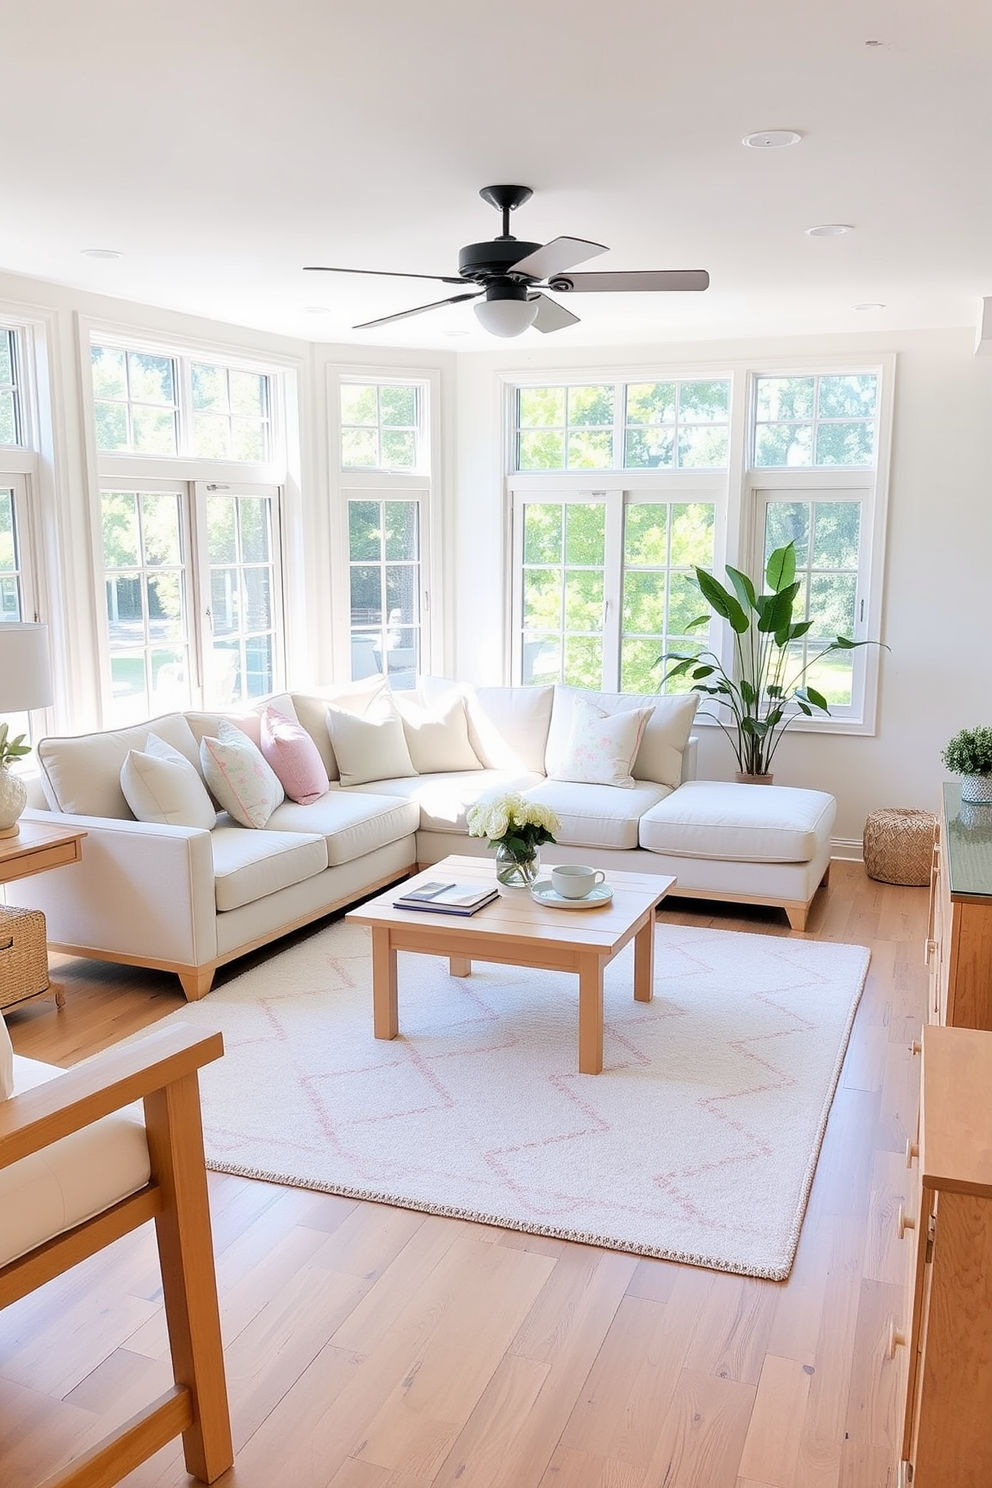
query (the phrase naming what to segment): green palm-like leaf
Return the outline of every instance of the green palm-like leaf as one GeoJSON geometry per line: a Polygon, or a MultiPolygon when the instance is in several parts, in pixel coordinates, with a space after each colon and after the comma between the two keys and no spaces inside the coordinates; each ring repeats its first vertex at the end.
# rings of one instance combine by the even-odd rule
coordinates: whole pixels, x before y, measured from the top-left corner
{"type": "Polygon", "coordinates": [[[738,598],[743,608],[753,610],[757,609],[757,600],[755,588],[750,578],[739,570],[727,564],[726,572],[730,578],[738,598]]]}
{"type": "Polygon", "coordinates": [[[700,589],[704,597],[718,615],[728,621],[735,632],[741,635],[747,631],[750,623],[748,617],[737,598],[726,590],[723,585],[705,570],[697,567],[695,571],[700,589]]]}
{"type": "Polygon", "coordinates": [[[793,583],[795,578],[796,562],[794,542],[776,550],[770,555],[766,568],[766,581],[770,589],[778,593],[793,583]]]}

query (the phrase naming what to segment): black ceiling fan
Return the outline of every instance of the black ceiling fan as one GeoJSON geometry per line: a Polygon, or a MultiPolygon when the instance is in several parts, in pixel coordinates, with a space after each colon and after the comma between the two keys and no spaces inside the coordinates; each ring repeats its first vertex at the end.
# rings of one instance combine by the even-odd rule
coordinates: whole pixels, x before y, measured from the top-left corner
{"type": "Polygon", "coordinates": [[[477,286],[463,293],[354,326],[355,330],[381,326],[451,304],[479,299],[475,312],[485,329],[503,338],[519,335],[532,324],[544,334],[574,324],[580,319],[545,293],[659,291],[702,291],[710,285],[706,270],[683,270],[572,274],[571,267],[609,250],[604,245],[571,237],[557,237],[545,245],[519,240],[509,232],[510,214],[534,194],[530,188],[517,185],[495,185],[481,189],[480,196],[502,213],[502,233],[493,240],[468,245],[459,251],[458,276],[450,276],[306,265],[307,272],[363,273],[396,277],[429,279],[447,284],[477,286]]]}

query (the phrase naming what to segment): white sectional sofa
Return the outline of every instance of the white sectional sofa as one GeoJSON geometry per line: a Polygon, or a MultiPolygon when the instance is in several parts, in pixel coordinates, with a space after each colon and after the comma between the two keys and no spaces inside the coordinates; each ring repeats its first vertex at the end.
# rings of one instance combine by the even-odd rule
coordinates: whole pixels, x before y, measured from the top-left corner
{"type": "Polygon", "coordinates": [[[835,801],[823,792],[695,780],[694,699],[585,693],[562,687],[467,689],[441,679],[422,678],[416,694],[390,694],[382,677],[344,687],[272,697],[248,714],[175,713],[123,730],[44,740],[37,747],[41,783],[28,810],[84,828],[83,863],[20,881],[16,902],[45,912],[51,945],[68,953],[174,970],[190,1000],[208,993],[216,967],[455,852],[487,854],[487,843],[467,835],[466,812],[483,794],[513,789],[554,807],[563,827],[542,858],[675,876],[677,894],[781,906],[795,929],[804,929],[809,904],[828,871],[835,801]],[[214,797],[196,825],[177,824],[174,812],[159,820],[136,820],[121,785],[127,762],[178,751],[180,774],[209,779],[218,735],[259,738],[259,720],[266,710],[291,726],[327,776],[327,790],[304,804],[288,799],[273,805],[259,830],[236,822],[214,797]],[[632,713],[638,713],[637,740],[626,784],[605,784],[576,745],[578,725],[601,719],[604,736],[631,739],[632,713]]]}

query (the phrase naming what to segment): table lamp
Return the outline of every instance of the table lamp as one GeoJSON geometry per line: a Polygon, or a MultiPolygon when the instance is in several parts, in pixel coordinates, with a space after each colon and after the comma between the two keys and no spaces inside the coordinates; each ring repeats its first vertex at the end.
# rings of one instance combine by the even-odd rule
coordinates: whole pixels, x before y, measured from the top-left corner
{"type": "MultiPolygon", "coordinates": [[[[9,715],[49,706],[53,699],[48,644],[48,627],[44,624],[0,621],[0,713],[9,715]]],[[[27,801],[27,792],[23,781],[9,769],[10,763],[28,750],[9,751],[11,742],[4,727],[0,727],[0,839],[16,836],[19,830],[18,823],[27,801]]]]}

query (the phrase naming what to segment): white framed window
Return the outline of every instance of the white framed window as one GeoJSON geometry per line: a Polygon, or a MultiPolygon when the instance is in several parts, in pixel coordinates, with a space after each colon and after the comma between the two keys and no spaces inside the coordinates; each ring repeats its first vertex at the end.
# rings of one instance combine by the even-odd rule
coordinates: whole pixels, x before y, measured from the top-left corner
{"type": "Polygon", "coordinates": [[[20,333],[17,328],[0,324],[0,446],[23,447],[26,443],[22,370],[23,359],[20,333]]]}
{"type": "Polygon", "coordinates": [[[355,679],[382,672],[397,687],[412,686],[417,673],[432,670],[432,656],[437,655],[440,615],[431,602],[434,574],[438,568],[437,525],[433,520],[439,480],[437,464],[440,379],[436,372],[398,374],[393,369],[328,367],[328,394],[331,466],[332,553],[335,579],[334,630],[335,674],[355,679]]]}
{"type": "Polygon", "coordinates": [[[703,650],[699,637],[686,635],[686,626],[701,612],[701,599],[689,582],[693,564],[711,567],[716,554],[718,513],[725,507],[723,486],[682,476],[596,492],[571,490],[549,483],[514,482],[512,493],[514,548],[513,573],[513,676],[524,685],[560,682],[574,687],[635,692],[684,691],[689,684],[682,677],[662,687],[663,670],[657,661],[667,650],[703,650]]]}
{"type": "MultiPolygon", "coordinates": [[[[682,369],[541,385],[507,377],[507,485],[511,517],[509,646],[511,679],[525,684],[558,681],[581,687],[642,692],[657,690],[664,671],[656,663],[664,652],[715,649],[732,665],[733,648],[725,627],[713,619],[708,631],[685,628],[708,609],[692,579],[695,565],[722,574],[727,561],[761,579],[769,552],[795,540],[804,616],[814,624],[795,652],[797,670],[839,633],[855,640],[880,639],[882,561],[895,359],[883,357],[871,365],[757,368],[741,365],[705,376],[682,369]],[[609,468],[601,490],[591,490],[588,469],[609,468]]],[[[830,702],[831,717],[796,725],[864,733],[874,727],[879,649],[867,646],[823,660],[807,678],[830,702]]]]}
{"type": "Polygon", "coordinates": [[[92,399],[93,461],[98,492],[94,520],[96,561],[105,601],[100,641],[106,722],[118,725],[184,706],[237,706],[279,689],[285,681],[285,637],[281,472],[286,472],[282,430],[283,370],[207,349],[143,343],[91,328],[89,357],[92,399]]]}

